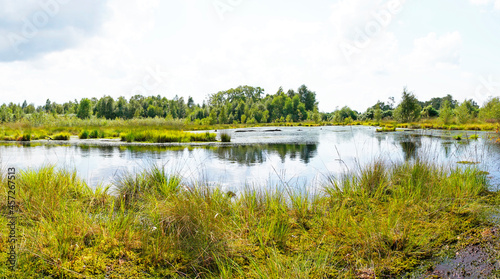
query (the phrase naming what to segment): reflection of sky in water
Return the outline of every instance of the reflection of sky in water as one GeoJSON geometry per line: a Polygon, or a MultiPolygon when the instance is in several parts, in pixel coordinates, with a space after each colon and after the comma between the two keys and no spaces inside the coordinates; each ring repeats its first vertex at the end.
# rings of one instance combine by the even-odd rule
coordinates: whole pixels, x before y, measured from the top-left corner
{"type": "MultiPolygon", "coordinates": [[[[288,127],[279,132],[263,132],[264,128],[256,128],[255,132],[241,133],[232,133],[232,142],[239,144],[234,146],[170,147],[133,147],[68,145],[62,146],[33,144],[29,147],[13,144],[0,146],[1,161],[2,167],[37,167],[47,164],[53,164],[61,168],[76,169],[81,177],[93,185],[109,183],[125,171],[137,172],[154,164],[164,165],[172,172],[180,173],[188,182],[201,181],[220,185],[228,189],[235,190],[247,184],[256,187],[279,184],[283,181],[294,186],[306,186],[317,181],[323,181],[326,176],[337,176],[346,171],[358,171],[359,167],[376,160],[383,160],[387,162],[400,162],[422,156],[432,161],[455,167],[459,161],[481,162],[479,167],[491,173],[495,186],[500,183],[500,146],[493,144],[482,138],[474,141],[457,141],[452,139],[452,135],[470,133],[465,132],[418,131],[389,133],[375,133],[375,129],[370,127],[326,127],[320,128],[288,127]]],[[[478,133],[483,137],[487,133],[478,133]]]]}

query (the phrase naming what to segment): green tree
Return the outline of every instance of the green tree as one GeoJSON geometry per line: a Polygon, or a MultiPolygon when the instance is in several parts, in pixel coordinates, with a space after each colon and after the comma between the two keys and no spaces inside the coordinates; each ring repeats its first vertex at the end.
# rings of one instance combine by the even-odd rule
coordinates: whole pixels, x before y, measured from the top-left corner
{"type": "Polygon", "coordinates": [[[402,100],[395,110],[394,113],[395,118],[400,122],[411,122],[416,121],[420,118],[421,108],[417,99],[413,93],[408,91],[405,87],[402,94],[402,100]]]}
{"type": "Polygon", "coordinates": [[[226,124],[228,121],[228,117],[227,115],[225,106],[221,106],[221,107],[218,119],[219,119],[219,124],[226,124]]]}
{"type": "Polygon", "coordinates": [[[48,99],[47,98],[46,103],[44,107],[45,112],[50,113],[52,110],[52,104],[50,100],[48,99]]]}
{"type": "Polygon", "coordinates": [[[81,119],[86,119],[90,118],[91,114],[91,101],[87,98],[83,98],[80,102],[77,113],[77,117],[81,119]]]}
{"type": "Polygon", "coordinates": [[[126,118],[127,116],[127,108],[128,104],[126,99],[122,96],[120,97],[119,97],[115,107],[115,116],[121,118],[126,118]]]}
{"type": "Polygon", "coordinates": [[[305,105],[305,109],[308,111],[313,111],[316,106],[317,106],[316,99],[316,93],[309,90],[306,85],[303,85],[299,87],[298,92],[299,98],[300,96],[300,101],[305,105]]]}
{"type": "Polygon", "coordinates": [[[453,115],[453,111],[451,107],[451,104],[449,100],[445,100],[442,105],[441,108],[440,113],[440,117],[443,122],[445,125],[449,124],[450,121],[453,115]]]}
{"type": "Polygon", "coordinates": [[[439,116],[439,112],[431,105],[427,105],[429,106],[424,107],[421,114],[422,114],[422,116],[426,118],[430,118],[439,116]]]}
{"type": "Polygon", "coordinates": [[[480,109],[479,116],[482,119],[489,122],[500,122],[500,99],[499,97],[495,97],[488,100],[484,106],[480,109]]]}
{"type": "Polygon", "coordinates": [[[375,107],[373,114],[375,121],[380,122],[382,118],[383,114],[383,112],[380,106],[380,101],[375,107]]]}
{"type": "Polygon", "coordinates": [[[469,110],[468,102],[466,99],[462,104],[455,109],[455,114],[460,124],[465,124],[469,122],[471,118],[471,113],[469,110]]]}
{"type": "Polygon", "coordinates": [[[104,96],[97,102],[95,110],[96,112],[97,117],[102,118],[110,119],[114,119],[115,117],[114,113],[115,111],[115,104],[114,99],[110,96],[104,96]]]}

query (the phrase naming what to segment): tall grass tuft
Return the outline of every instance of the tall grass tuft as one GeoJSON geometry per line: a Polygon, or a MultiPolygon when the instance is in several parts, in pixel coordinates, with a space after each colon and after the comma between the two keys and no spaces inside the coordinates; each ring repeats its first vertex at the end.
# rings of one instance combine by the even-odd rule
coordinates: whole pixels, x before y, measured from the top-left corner
{"type": "Polygon", "coordinates": [[[18,141],[24,141],[22,142],[31,141],[31,134],[29,133],[24,133],[19,139],[18,137],[18,141]]]}
{"type": "Polygon", "coordinates": [[[216,134],[207,132],[205,133],[197,133],[178,131],[164,131],[149,130],[145,131],[131,131],[128,133],[124,133],[120,134],[121,140],[129,142],[149,142],[154,143],[191,142],[211,142],[216,141],[216,134]]]}
{"type": "Polygon", "coordinates": [[[82,131],[79,135],[79,138],[82,139],[87,139],[89,138],[89,134],[88,130],[86,130],[82,131]]]}
{"type": "Polygon", "coordinates": [[[221,133],[220,131],[220,136],[221,142],[231,142],[231,135],[230,133],[226,131],[222,131],[221,133]]]}
{"type": "MultiPolygon", "coordinates": [[[[202,183],[186,184],[178,174],[171,174],[163,166],[154,166],[142,172],[124,174],[111,185],[116,193],[108,194],[108,185],[91,189],[75,173],[48,167],[20,172],[17,180],[19,212],[19,264],[17,272],[6,271],[5,261],[0,263],[0,268],[7,276],[18,277],[103,278],[311,278],[401,277],[414,270],[422,261],[445,255],[442,251],[474,242],[474,238],[491,225],[481,214],[500,198],[498,193],[489,191],[485,173],[473,167],[448,168],[418,160],[391,165],[377,162],[324,184],[322,193],[310,193],[278,188],[246,188],[234,196],[202,183]]],[[[1,176],[0,206],[0,222],[6,223],[8,184],[1,176]]],[[[6,254],[8,246],[0,244],[0,253],[6,254]]],[[[0,230],[4,236],[7,229],[4,225],[0,230]]]]}
{"type": "Polygon", "coordinates": [[[53,139],[56,140],[65,140],[65,141],[70,139],[71,135],[71,134],[64,132],[60,133],[59,133],[52,136],[53,139]]]}

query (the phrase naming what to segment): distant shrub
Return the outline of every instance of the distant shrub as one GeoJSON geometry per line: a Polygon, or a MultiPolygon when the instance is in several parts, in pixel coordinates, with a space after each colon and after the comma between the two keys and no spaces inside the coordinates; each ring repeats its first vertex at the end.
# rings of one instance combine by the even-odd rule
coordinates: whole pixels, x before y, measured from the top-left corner
{"type": "Polygon", "coordinates": [[[221,142],[230,142],[231,140],[231,136],[228,132],[224,131],[220,133],[221,142]]]}
{"type": "Polygon", "coordinates": [[[182,142],[194,142],[192,141],[205,142],[216,141],[216,134],[207,132],[205,133],[192,133],[180,131],[146,131],[138,132],[132,131],[128,133],[124,133],[120,134],[121,141],[134,142],[146,142],[159,143],[182,142]]]}
{"type": "Polygon", "coordinates": [[[209,142],[216,141],[216,135],[215,133],[211,133],[208,132],[204,133],[189,133],[190,142],[191,141],[209,142]]]}
{"type": "Polygon", "coordinates": [[[69,140],[71,136],[71,134],[64,132],[62,133],[60,133],[53,136],[53,139],[56,140],[69,140]]]}
{"type": "Polygon", "coordinates": [[[81,131],[83,132],[79,134],[79,138],[82,139],[88,139],[89,137],[89,132],[87,130],[83,130],[85,131],[81,131]]]}
{"type": "Polygon", "coordinates": [[[22,136],[18,138],[18,141],[31,141],[31,134],[30,134],[26,133],[28,134],[23,134],[22,136]]]}
{"type": "Polygon", "coordinates": [[[93,139],[99,138],[99,132],[98,130],[94,130],[90,132],[89,137],[93,139]]]}
{"type": "Polygon", "coordinates": [[[396,131],[396,127],[393,127],[387,126],[385,127],[384,127],[380,129],[376,129],[376,132],[394,132],[396,131]]]}

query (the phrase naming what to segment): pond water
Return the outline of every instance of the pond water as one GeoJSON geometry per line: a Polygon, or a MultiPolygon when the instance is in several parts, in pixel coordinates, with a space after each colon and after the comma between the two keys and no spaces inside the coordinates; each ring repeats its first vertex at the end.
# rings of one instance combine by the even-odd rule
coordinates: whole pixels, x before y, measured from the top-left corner
{"type": "Polygon", "coordinates": [[[15,167],[19,169],[36,168],[46,165],[54,165],[59,168],[74,170],[92,186],[111,183],[126,172],[137,172],[150,167],[154,164],[166,167],[170,173],[179,173],[189,184],[196,181],[218,186],[226,190],[237,191],[246,185],[256,188],[285,183],[292,187],[306,187],[324,184],[328,177],[337,177],[344,173],[357,171],[360,167],[379,159],[391,163],[413,160],[418,157],[449,166],[465,166],[462,161],[477,162],[476,166],[490,173],[492,185],[497,188],[500,183],[500,145],[492,143],[488,138],[489,133],[459,131],[455,132],[430,130],[400,131],[389,133],[376,133],[374,127],[353,126],[351,127],[304,127],[254,128],[247,132],[238,132],[229,129],[232,136],[231,144],[216,144],[197,146],[184,146],[122,145],[118,142],[100,144],[94,141],[72,140],[64,145],[44,141],[30,144],[4,143],[0,145],[0,159],[2,168],[15,167]],[[462,136],[475,134],[479,135],[479,140],[454,140],[453,136],[462,134],[462,136]],[[280,131],[268,131],[273,129],[280,131]]]}

